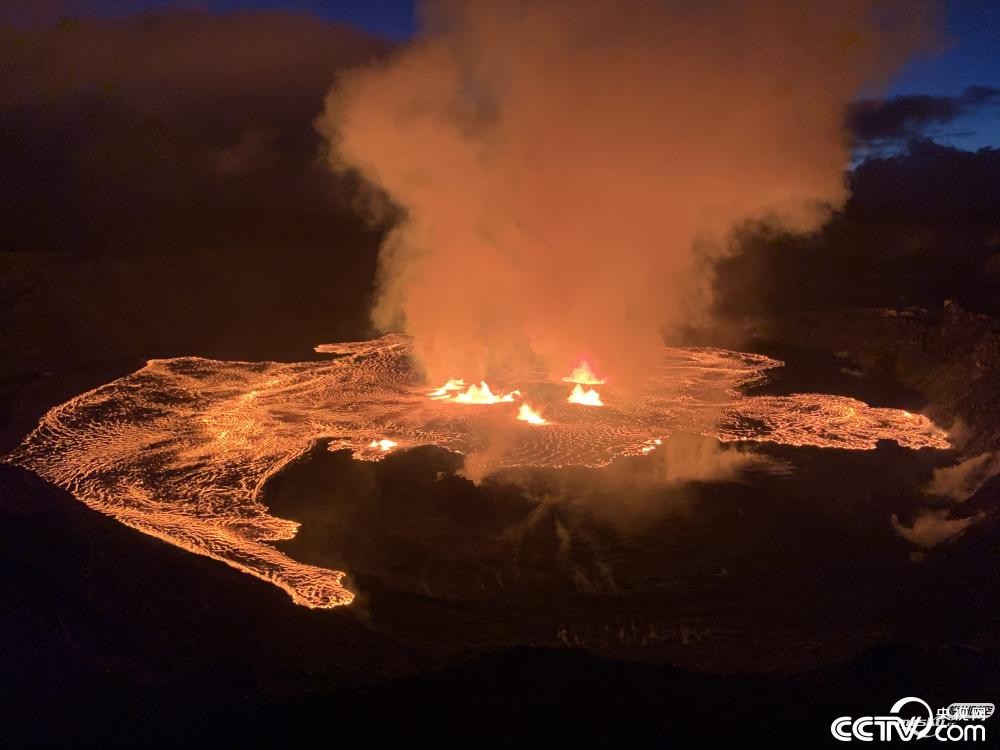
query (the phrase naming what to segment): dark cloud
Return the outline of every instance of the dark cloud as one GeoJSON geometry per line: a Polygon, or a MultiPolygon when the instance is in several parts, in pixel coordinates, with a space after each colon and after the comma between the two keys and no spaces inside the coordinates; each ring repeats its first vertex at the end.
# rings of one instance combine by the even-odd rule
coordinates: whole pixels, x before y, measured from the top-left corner
{"type": "Polygon", "coordinates": [[[321,144],[311,125],[338,70],[384,51],[384,45],[352,29],[301,15],[252,13],[221,16],[191,12],[175,12],[110,21],[88,20],[39,28],[0,28],[0,66],[8,72],[0,98],[0,118],[5,136],[0,146],[0,219],[6,228],[0,247],[51,247],[131,245],[162,241],[256,243],[276,231],[295,231],[301,222],[322,209],[335,185],[317,157],[321,144]]]}
{"type": "Polygon", "coordinates": [[[299,14],[273,13],[214,14],[178,11],[113,18],[78,17],[74,21],[0,25],[0,134],[0,320],[0,366],[47,369],[58,359],[125,354],[156,355],[187,350],[214,355],[257,355],[234,342],[292,342],[299,353],[322,339],[358,336],[350,321],[364,322],[378,236],[356,215],[352,177],[331,174],[323,157],[324,143],[311,125],[339,71],[387,53],[387,44],[352,28],[299,14]]]}
{"type": "Polygon", "coordinates": [[[717,302],[723,314],[735,318],[786,314],[791,311],[843,307],[907,308],[913,306],[938,311],[948,299],[973,312],[1000,315],[1000,149],[986,148],[971,152],[918,138],[905,143],[897,154],[865,160],[847,175],[852,197],[821,232],[800,239],[762,227],[750,227],[729,257],[716,268],[717,302]]]}
{"type": "Polygon", "coordinates": [[[927,139],[913,139],[902,153],[889,157],[868,159],[857,167],[850,176],[851,198],[848,204],[849,216],[912,224],[934,225],[956,229],[995,227],[1000,219],[1000,149],[986,148],[973,152],[941,145],[927,139]]]}
{"type": "Polygon", "coordinates": [[[1000,105],[1000,89],[987,86],[970,86],[957,96],[913,95],[904,95],[886,99],[864,99],[853,103],[848,112],[848,126],[856,141],[862,144],[906,140],[926,134],[928,128],[950,124],[985,107],[1000,105]]]}

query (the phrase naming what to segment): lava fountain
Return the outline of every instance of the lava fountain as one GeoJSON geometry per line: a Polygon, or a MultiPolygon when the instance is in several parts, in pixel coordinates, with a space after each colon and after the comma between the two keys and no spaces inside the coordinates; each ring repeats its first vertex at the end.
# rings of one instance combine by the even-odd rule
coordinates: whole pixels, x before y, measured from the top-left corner
{"type": "Polygon", "coordinates": [[[569,403],[587,406],[604,406],[599,393],[594,389],[590,389],[584,390],[580,384],[577,384],[567,399],[568,404],[569,403]]]}
{"type": "MultiPolygon", "coordinates": [[[[641,456],[679,431],[717,437],[721,441],[758,441],[860,450],[873,449],[879,440],[892,440],[911,449],[950,447],[945,434],[925,417],[833,395],[747,396],[745,387],[765,381],[767,371],[783,364],[765,356],[708,348],[663,350],[659,365],[635,394],[615,393],[602,408],[579,408],[579,402],[551,401],[553,381],[536,373],[511,374],[519,390],[496,393],[485,383],[468,387],[459,379],[429,393],[414,371],[411,339],[395,333],[374,341],[318,346],[317,351],[333,355],[330,360],[294,363],[217,361],[193,357],[152,360],[136,372],[78,396],[50,410],[20,446],[4,460],[28,468],[95,509],[131,527],[192,552],[213,558],[283,588],[298,605],[326,608],[350,603],[354,595],[343,586],[344,573],[296,562],[271,545],[294,536],[299,524],[270,515],[260,499],[267,480],[318,443],[332,450],[349,449],[357,460],[376,461],[401,448],[429,444],[465,454],[484,450],[499,417],[532,425],[509,436],[495,467],[605,466],[621,456],[641,456]],[[529,404],[545,404],[545,418],[529,404]]],[[[600,405],[600,396],[577,383],[587,405],[600,405]]]]}
{"type": "Polygon", "coordinates": [[[584,360],[577,366],[569,376],[563,378],[563,382],[586,385],[602,385],[607,381],[596,376],[588,362],[584,360]]]}
{"type": "Polygon", "coordinates": [[[527,422],[534,425],[543,425],[547,423],[546,421],[537,411],[527,404],[522,404],[519,409],[517,417],[518,420],[527,422]]]}
{"type": "Polygon", "coordinates": [[[494,394],[489,386],[485,381],[481,381],[478,386],[474,384],[469,386],[467,390],[459,393],[454,396],[454,400],[459,403],[488,405],[492,404],[512,402],[516,396],[520,395],[519,391],[514,391],[507,393],[502,393],[494,394]]]}

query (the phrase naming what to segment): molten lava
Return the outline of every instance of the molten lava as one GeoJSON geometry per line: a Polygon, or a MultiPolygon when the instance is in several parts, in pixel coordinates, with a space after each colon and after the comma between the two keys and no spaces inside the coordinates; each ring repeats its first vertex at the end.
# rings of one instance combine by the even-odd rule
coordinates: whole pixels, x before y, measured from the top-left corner
{"type": "Polygon", "coordinates": [[[588,362],[584,360],[574,369],[571,375],[563,378],[564,382],[588,385],[600,385],[606,382],[605,380],[596,376],[588,362]]]}
{"type": "Polygon", "coordinates": [[[658,446],[662,445],[662,439],[655,439],[647,445],[641,448],[641,453],[646,454],[650,453],[655,450],[658,446]]]}
{"type": "MultiPolygon", "coordinates": [[[[410,339],[393,334],[374,341],[320,346],[317,351],[339,355],[331,360],[292,363],[215,361],[194,357],[152,360],[136,372],[78,396],[50,410],[20,446],[3,460],[28,468],[96,509],[135,529],[192,552],[208,556],[283,588],[298,605],[330,607],[351,603],[354,594],[343,586],[344,573],[297,562],[273,545],[296,535],[298,523],[272,516],[260,497],[268,480],[317,445],[351,451],[356,460],[381,461],[397,446],[432,445],[467,455],[487,448],[497,424],[495,410],[454,408],[450,394],[466,395],[455,380],[440,390],[448,401],[433,400],[412,367],[410,339]]],[[[619,395],[603,409],[582,409],[562,401],[547,405],[547,429],[521,429],[505,436],[495,467],[605,466],[621,456],[640,456],[677,431],[711,436],[723,442],[753,441],[859,450],[874,450],[879,440],[892,440],[906,448],[949,448],[948,437],[925,417],[833,395],[747,396],[742,389],[766,380],[766,372],[782,363],[761,355],[713,349],[663,349],[661,362],[634,396],[619,395]]],[[[520,385],[529,403],[550,393],[554,383],[527,372],[509,377],[520,385]]],[[[487,404],[513,400],[515,392],[496,396],[483,384],[470,390],[487,404]]],[[[539,414],[523,403],[518,415],[539,414]]]]}
{"type": "Polygon", "coordinates": [[[459,403],[470,404],[480,404],[487,405],[499,403],[512,402],[516,396],[520,396],[520,392],[516,390],[505,394],[494,394],[488,385],[485,381],[481,381],[478,386],[474,384],[469,386],[467,390],[454,396],[454,401],[459,403]]]}
{"type": "Polygon", "coordinates": [[[604,405],[598,392],[594,389],[589,389],[585,390],[579,383],[574,388],[567,400],[570,403],[588,406],[602,406],[604,405]]]}
{"type": "Polygon", "coordinates": [[[527,422],[534,425],[541,425],[546,424],[546,420],[535,410],[524,402],[520,407],[517,417],[518,420],[527,422]]]}
{"type": "Polygon", "coordinates": [[[465,387],[465,383],[464,379],[449,379],[444,385],[439,388],[429,392],[429,396],[434,399],[449,399],[452,392],[460,391],[465,387]]]}

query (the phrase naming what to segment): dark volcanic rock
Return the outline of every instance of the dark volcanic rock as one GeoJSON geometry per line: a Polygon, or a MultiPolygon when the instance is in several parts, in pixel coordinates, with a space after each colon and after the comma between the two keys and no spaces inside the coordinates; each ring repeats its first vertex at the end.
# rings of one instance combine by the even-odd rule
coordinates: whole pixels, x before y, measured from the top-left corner
{"type": "Polygon", "coordinates": [[[767,333],[775,339],[834,353],[844,353],[867,371],[880,374],[921,392],[930,401],[929,414],[939,423],[947,426],[960,418],[969,430],[966,450],[994,450],[1000,447],[1000,321],[988,315],[969,313],[953,303],[946,303],[940,311],[851,308],[801,312],[776,319],[767,333]]]}
{"type": "Polygon", "coordinates": [[[791,677],[736,677],[700,675],[671,667],[608,660],[570,650],[519,649],[489,653],[441,671],[433,652],[407,650],[358,626],[348,611],[316,612],[289,605],[284,593],[214,562],[175,549],[104,518],[20,470],[0,471],[0,548],[4,609],[2,616],[5,738],[12,746],[57,745],[116,747],[286,746],[328,737],[341,748],[424,739],[492,746],[551,744],[661,746],[668,740],[694,746],[745,747],[750,733],[766,731],[766,745],[821,746],[830,741],[828,725],[836,715],[875,713],[902,695],[918,694],[936,706],[964,696],[987,699],[998,690],[996,657],[964,649],[887,645],[865,651],[844,664],[791,677]]]}

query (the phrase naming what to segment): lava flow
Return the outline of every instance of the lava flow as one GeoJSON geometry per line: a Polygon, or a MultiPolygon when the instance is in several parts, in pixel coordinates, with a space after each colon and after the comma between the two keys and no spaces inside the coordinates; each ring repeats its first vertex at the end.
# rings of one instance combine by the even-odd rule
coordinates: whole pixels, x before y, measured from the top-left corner
{"type": "Polygon", "coordinates": [[[635,396],[616,393],[602,409],[585,409],[550,397],[553,381],[526,374],[515,380],[520,390],[495,395],[485,383],[463,390],[463,381],[452,381],[430,394],[411,369],[411,339],[393,334],[374,341],[320,346],[317,351],[338,356],[326,361],[293,363],[216,361],[193,357],[151,360],[139,371],[80,395],[49,411],[23,443],[4,460],[29,468],[92,507],[129,526],[190,551],[217,559],[283,588],[298,605],[327,608],[352,602],[353,594],[342,585],[344,573],[298,563],[271,545],[296,534],[298,523],[270,516],[260,497],[268,479],[321,441],[331,450],[349,449],[358,460],[381,460],[398,446],[433,445],[466,454],[486,448],[497,417],[546,425],[544,429],[522,429],[509,436],[495,467],[605,466],[620,456],[640,456],[679,431],[713,436],[722,441],[761,441],[846,449],[873,449],[879,440],[893,440],[907,448],[949,448],[945,434],[924,417],[894,409],[874,408],[851,398],[827,395],[745,396],[740,389],[763,380],[781,362],[759,355],[712,349],[664,349],[662,362],[635,396]],[[527,405],[545,404],[546,418],[527,405]],[[518,410],[511,403],[517,394],[524,398],[518,410]]]}

